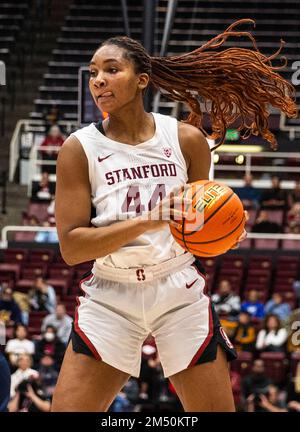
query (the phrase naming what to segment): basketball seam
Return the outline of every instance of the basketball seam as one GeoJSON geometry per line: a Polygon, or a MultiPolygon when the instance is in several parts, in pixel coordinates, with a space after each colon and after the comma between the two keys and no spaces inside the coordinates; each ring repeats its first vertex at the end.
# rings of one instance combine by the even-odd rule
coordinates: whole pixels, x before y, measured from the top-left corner
{"type": "Polygon", "coordinates": [[[224,239],[234,233],[240,226],[244,220],[244,214],[242,218],[242,219],[238,225],[230,232],[225,235],[225,236],[217,238],[217,239],[207,241],[203,242],[191,242],[193,241],[187,242],[194,245],[195,244],[207,244],[216,242],[224,239]]]}
{"type": "Polygon", "coordinates": [[[235,194],[234,192],[228,197],[227,197],[225,201],[216,209],[215,210],[203,223],[197,230],[187,233],[186,236],[188,236],[192,235],[196,232],[203,228],[206,223],[229,201],[235,194]]]}

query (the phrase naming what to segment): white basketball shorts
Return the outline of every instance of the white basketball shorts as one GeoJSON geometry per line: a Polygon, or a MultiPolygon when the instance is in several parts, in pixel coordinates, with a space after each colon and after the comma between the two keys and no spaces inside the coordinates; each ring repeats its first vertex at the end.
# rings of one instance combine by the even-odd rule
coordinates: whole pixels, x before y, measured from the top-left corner
{"type": "Polygon", "coordinates": [[[205,291],[205,276],[199,272],[195,258],[187,256],[180,256],[160,265],[138,269],[125,270],[108,268],[106,266],[94,267],[92,272],[81,281],[80,285],[84,295],[78,298],[73,331],[71,337],[74,351],[90,355],[134,377],[139,377],[141,364],[141,349],[144,341],[150,333],[155,339],[165,378],[197,364],[215,360],[218,342],[226,350],[228,359],[232,361],[236,356],[232,344],[226,336],[212,307],[210,298],[205,291]]]}

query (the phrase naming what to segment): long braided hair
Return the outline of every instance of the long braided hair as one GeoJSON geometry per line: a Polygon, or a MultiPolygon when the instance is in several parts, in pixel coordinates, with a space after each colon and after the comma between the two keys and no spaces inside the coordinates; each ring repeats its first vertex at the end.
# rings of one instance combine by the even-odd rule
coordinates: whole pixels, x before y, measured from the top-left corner
{"type": "Polygon", "coordinates": [[[237,127],[244,139],[251,135],[260,135],[269,142],[273,150],[277,149],[277,141],[268,126],[269,109],[270,105],[285,113],[289,117],[297,117],[297,107],[295,101],[295,89],[290,83],[276,72],[286,66],[287,62],[286,58],[281,57],[282,62],[281,66],[273,66],[272,62],[280,53],[284,44],[282,40],[278,50],[270,56],[266,56],[259,51],[254,38],[250,32],[234,30],[239,25],[245,23],[256,23],[250,19],[241,19],[229,26],[226,30],[195,50],[179,56],[159,57],[151,57],[140,43],[126,36],[109,38],[102,45],[116,45],[124,49],[124,56],[133,62],[136,73],[149,73],[151,83],[169,99],[187,104],[191,111],[185,122],[193,125],[200,129],[205,135],[217,141],[216,148],[224,142],[226,129],[235,122],[239,123],[237,127]],[[248,49],[235,47],[217,51],[229,37],[242,37],[247,37],[252,43],[254,49],[248,49]],[[210,136],[203,128],[203,112],[201,102],[210,118],[212,133],[210,136]]]}

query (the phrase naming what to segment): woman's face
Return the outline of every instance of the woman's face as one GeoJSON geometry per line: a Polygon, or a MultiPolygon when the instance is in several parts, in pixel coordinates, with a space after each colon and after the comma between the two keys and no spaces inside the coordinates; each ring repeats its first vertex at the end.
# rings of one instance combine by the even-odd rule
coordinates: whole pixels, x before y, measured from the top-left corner
{"type": "Polygon", "coordinates": [[[267,328],[273,330],[277,329],[278,327],[278,323],[276,318],[274,317],[270,317],[267,322],[267,328]]]}
{"type": "Polygon", "coordinates": [[[113,113],[130,104],[142,96],[142,90],[148,85],[149,77],[146,73],[136,75],[133,63],[124,57],[124,50],[118,46],[112,45],[105,45],[96,51],[92,59],[89,67],[90,71],[90,75],[89,86],[91,94],[98,108],[102,111],[109,113],[113,113]]]}

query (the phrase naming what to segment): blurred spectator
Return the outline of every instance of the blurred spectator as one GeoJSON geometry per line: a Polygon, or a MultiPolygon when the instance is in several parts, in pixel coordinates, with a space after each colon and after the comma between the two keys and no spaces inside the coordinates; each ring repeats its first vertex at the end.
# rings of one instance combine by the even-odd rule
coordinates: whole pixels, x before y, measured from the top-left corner
{"type": "MultiPolygon", "coordinates": [[[[47,135],[41,144],[41,147],[46,147],[40,150],[41,151],[42,159],[46,161],[56,161],[59,150],[63,143],[65,139],[58,125],[52,125],[49,130],[47,135]],[[47,147],[52,147],[57,147],[57,149],[47,149],[47,147]]],[[[42,169],[50,173],[55,173],[55,164],[43,164],[42,169]]]]}
{"type": "Polygon", "coordinates": [[[43,118],[45,122],[47,130],[49,130],[50,127],[57,124],[58,122],[61,118],[61,113],[58,106],[54,103],[52,103],[52,106],[48,107],[45,108],[43,112],[43,118]]]}
{"type": "Polygon", "coordinates": [[[300,232],[300,202],[296,202],[298,203],[293,204],[292,208],[288,211],[287,216],[288,229],[290,233],[295,234],[299,234],[300,232]]]}
{"type": "Polygon", "coordinates": [[[248,299],[242,303],[241,310],[241,311],[246,312],[247,312],[254,318],[263,318],[265,314],[264,311],[264,307],[263,303],[259,302],[259,292],[256,290],[250,290],[248,293],[248,299]]]}
{"type": "Polygon", "coordinates": [[[12,326],[18,323],[22,323],[22,316],[20,308],[16,302],[13,298],[13,290],[9,287],[4,287],[1,292],[0,299],[0,320],[4,322],[8,326],[12,326]]]}
{"type": "Polygon", "coordinates": [[[242,381],[242,390],[244,398],[247,399],[250,395],[254,395],[265,394],[268,392],[268,387],[271,383],[270,379],[266,375],[265,370],[265,366],[263,360],[259,359],[253,361],[251,374],[244,377],[242,381]]]}
{"type": "Polygon", "coordinates": [[[282,232],[282,228],[278,223],[270,221],[269,218],[268,212],[265,210],[261,210],[252,228],[252,232],[263,233],[278,233],[282,232]]]}
{"type": "Polygon", "coordinates": [[[240,311],[240,297],[236,294],[232,290],[230,282],[227,280],[221,280],[219,284],[217,293],[212,295],[212,300],[214,304],[215,311],[219,314],[226,315],[227,319],[237,320],[237,317],[240,311]]]}
{"type": "Polygon", "coordinates": [[[139,391],[139,387],[136,379],[131,377],[127,382],[123,388],[118,394],[109,409],[109,412],[130,412],[134,411],[134,407],[138,400],[139,391]]]}
{"type": "Polygon", "coordinates": [[[34,283],[32,288],[29,292],[29,302],[32,310],[37,311],[46,311],[50,313],[54,313],[56,306],[56,294],[54,288],[45,281],[43,277],[37,277],[34,283]]]}
{"type": "Polygon", "coordinates": [[[296,373],[295,377],[291,378],[288,384],[287,389],[287,403],[288,411],[295,412],[300,412],[300,361],[297,366],[296,373]]]}
{"type": "Polygon", "coordinates": [[[141,367],[140,380],[140,386],[139,399],[144,400],[153,399],[153,385],[155,385],[156,375],[156,363],[154,366],[153,362],[148,363],[151,360],[156,360],[158,356],[156,347],[155,340],[149,335],[144,342],[142,349],[141,367]]]}
{"type": "Polygon", "coordinates": [[[285,405],[281,399],[280,400],[279,389],[274,385],[269,385],[268,390],[266,394],[254,394],[250,395],[247,399],[248,406],[247,408],[247,412],[287,412],[285,405]]]}
{"type": "Polygon", "coordinates": [[[48,216],[48,220],[50,224],[55,224],[55,199],[53,199],[49,205],[47,209],[48,216]]]}
{"type": "Polygon", "coordinates": [[[65,351],[65,345],[58,339],[57,334],[56,328],[52,325],[47,325],[42,335],[42,339],[36,342],[34,361],[38,364],[43,356],[48,355],[52,355],[55,362],[55,367],[59,370],[62,362],[65,351]]]}
{"type": "Polygon", "coordinates": [[[0,348],[0,413],[3,412],[7,412],[8,408],[8,404],[10,397],[10,393],[11,379],[10,370],[6,359],[1,351],[1,345],[0,348]]]}
{"type": "Polygon", "coordinates": [[[33,182],[32,185],[31,201],[34,202],[49,202],[52,200],[55,193],[55,184],[51,182],[50,181],[49,177],[49,173],[44,171],[41,176],[41,180],[38,182],[33,182]]]}
{"type": "Polygon", "coordinates": [[[38,219],[35,215],[27,215],[27,219],[24,221],[24,225],[33,226],[39,226],[39,222],[40,223],[38,219]]]}
{"type": "Polygon", "coordinates": [[[291,313],[291,310],[289,304],[283,302],[283,299],[280,293],[274,293],[271,299],[266,303],[265,308],[265,313],[268,314],[273,314],[278,316],[282,321],[286,321],[289,317],[291,313]]]}
{"type": "Polygon", "coordinates": [[[240,312],[239,317],[238,324],[232,336],[232,340],[234,344],[237,351],[253,351],[255,347],[256,332],[255,328],[251,322],[251,315],[247,312],[240,312]]]}
{"type": "Polygon", "coordinates": [[[15,331],[15,338],[8,341],[5,350],[8,356],[11,365],[13,366],[17,365],[18,359],[20,355],[25,353],[33,355],[35,350],[34,343],[27,339],[27,330],[25,326],[21,324],[17,324],[15,331]]]}
{"type": "MultiPolygon", "coordinates": [[[[38,243],[58,243],[58,236],[56,231],[39,231],[35,236],[35,241],[38,243]]],[[[43,227],[47,228],[51,226],[49,222],[48,221],[44,221],[42,224],[43,227]]]]}
{"type": "Polygon", "coordinates": [[[132,409],[132,407],[129,400],[128,399],[126,394],[122,391],[120,391],[113,402],[109,409],[109,412],[130,412],[132,409]]]}
{"type": "Polygon", "coordinates": [[[297,180],[295,184],[295,188],[294,190],[289,192],[288,195],[288,205],[290,208],[296,203],[300,203],[300,180],[297,180]]]}
{"type": "Polygon", "coordinates": [[[22,321],[24,325],[28,326],[29,316],[30,305],[29,304],[29,298],[28,293],[24,293],[19,291],[14,291],[13,294],[13,299],[15,300],[19,307],[21,311],[22,317],[22,321]]]}
{"type": "Polygon", "coordinates": [[[240,407],[241,397],[241,376],[237,371],[231,370],[230,371],[230,380],[233,393],[234,401],[236,409],[236,411],[238,411],[242,408],[240,407]]]}
{"type": "Polygon", "coordinates": [[[35,370],[31,368],[32,364],[32,357],[28,354],[21,354],[19,357],[17,364],[18,365],[18,369],[12,374],[11,379],[11,397],[14,397],[16,393],[16,389],[21,382],[28,379],[32,376],[34,377],[38,377],[38,372],[35,370]]]}
{"type": "Polygon", "coordinates": [[[259,190],[252,186],[253,177],[250,173],[246,173],[244,176],[244,185],[242,188],[238,188],[236,191],[237,194],[242,201],[245,208],[250,208],[254,207],[257,208],[260,197],[260,193],[259,190]]]}
{"type": "Polygon", "coordinates": [[[277,315],[269,314],[265,319],[264,328],[259,331],[256,342],[256,346],[257,350],[261,351],[276,352],[285,352],[285,343],[287,339],[287,333],[286,329],[281,326],[281,323],[277,315]]]}
{"type": "Polygon", "coordinates": [[[38,369],[40,380],[44,394],[48,397],[52,397],[57,380],[58,376],[58,372],[55,366],[55,361],[54,357],[50,354],[44,354],[40,360],[40,365],[38,369]]]}
{"type": "Polygon", "coordinates": [[[31,376],[23,380],[16,388],[14,397],[11,400],[9,404],[9,412],[50,412],[51,403],[49,399],[45,396],[43,392],[40,384],[38,375],[36,376],[31,376]]]}
{"type": "Polygon", "coordinates": [[[66,314],[66,310],[64,304],[57,304],[55,313],[49,315],[45,317],[42,323],[42,332],[44,332],[47,326],[51,325],[55,327],[57,331],[57,337],[66,345],[69,339],[70,334],[73,321],[71,317],[66,314]]]}
{"type": "Polygon", "coordinates": [[[124,386],[123,388],[123,392],[126,394],[127,398],[133,407],[138,401],[139,393],[139,386],[136,378],[131,377],[124,386]]]}
{"type": "Polygon", "coordinates": [[[281,189],[280,180],[278,176],[274,175],[273,175],[271,179],[271,181],[272,185],[270,189],[267,189],[263,192],[260,200],[261,208],[276,209],[281,209],[286,207],[286,203],[287,199],[285,191],[281,189]]]}

